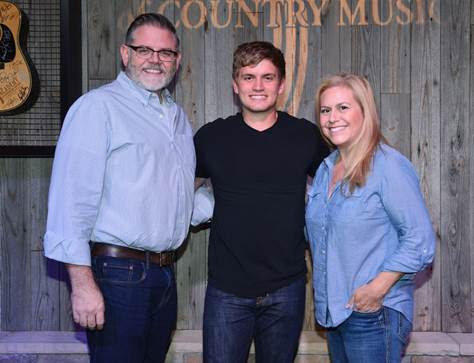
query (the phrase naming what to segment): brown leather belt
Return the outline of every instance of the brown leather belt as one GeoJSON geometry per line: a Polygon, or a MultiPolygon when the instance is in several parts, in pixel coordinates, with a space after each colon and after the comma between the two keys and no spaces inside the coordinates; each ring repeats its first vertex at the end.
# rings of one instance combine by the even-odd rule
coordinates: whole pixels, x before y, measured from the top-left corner
{"type": "Polygon", "coordinates": [[[161,267],[170,265],[175,262],[175,256],[176,256],[174,251],[167,251],[158,253],[147,251],[138,250],[126,247],[115,245],[103,243],[95,242],[91,241],[92,245],[91,254],[93,256],[104,256],[122,258],[128,258],[153,263],[158,265],[161,267]]]}

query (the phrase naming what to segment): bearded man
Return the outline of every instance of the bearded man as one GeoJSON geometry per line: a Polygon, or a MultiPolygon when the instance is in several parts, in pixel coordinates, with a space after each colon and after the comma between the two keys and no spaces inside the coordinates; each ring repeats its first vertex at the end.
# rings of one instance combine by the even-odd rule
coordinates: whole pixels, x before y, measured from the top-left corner
{"type": "Polygon", "coordinates": [[[173,269],[175,252],[187,235],[193,206],[195,157],[191,128],[187,117],[183,111],[172,99],[167,87],[174,77],[180,63],[179,41],[173,24],[162,15],[149,13],[138,16],[131,24],[127,32],[125,42],[120,48],[123,70],[113,82],[85,94],[74,103],[67,114],[56,149],[50,191],[47,229],[44,240],[45,256],[66,263],[72,286],[71,298],[74,321],[87,329],[89,349],[92,362],[164,362],[172,331],[176,322],[176,286],[173,269]]]}

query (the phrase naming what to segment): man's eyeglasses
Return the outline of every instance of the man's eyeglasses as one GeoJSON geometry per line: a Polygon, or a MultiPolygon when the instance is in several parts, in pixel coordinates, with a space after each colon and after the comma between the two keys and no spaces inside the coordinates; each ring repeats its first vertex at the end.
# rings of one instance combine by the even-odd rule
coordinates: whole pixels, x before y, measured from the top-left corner
{"type": "Polygon", "coordinates": [[[154,53],[157,53],[159,60],[167,62],[170,62],[176,60],[178,53],[177,51],[169,50],[171,49],[154,50],[148,47],[144,46],[134,46],[126,44],[126,46],[132,49],[140,58],[147,59],[152,57],[154,53]]]}

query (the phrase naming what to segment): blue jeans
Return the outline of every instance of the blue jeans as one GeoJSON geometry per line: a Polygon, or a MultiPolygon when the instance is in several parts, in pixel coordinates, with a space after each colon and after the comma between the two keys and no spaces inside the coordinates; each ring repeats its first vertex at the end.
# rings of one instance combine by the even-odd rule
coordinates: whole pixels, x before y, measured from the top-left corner
{"type": "Polygon", "coordinates": [[[94,275],[105,300],[105,322],[103,330],[95,330],[87,332],[91,363],[106,362],[122,363],[164,362],[170,342],[171,332],[175,327],[177,315],[177,308],[176,285],[172,266],[163,267],[153,264],[131,259],[107,257],[93,257],[92,264],[94,275]]]}
{"type": "Polygon", "coordinates": [[[353,312],[350,317],[338,326],[327,330],[328,346],[332,363],[400,363],[413,325],[399,312],[387,307],[382,307],[379,311],[372,313],[367,313],[353,312]]]}
{"type": "Polygon", "coordinates": [[[279,363],[286,363],[293,362],[297,351],[304,317],[305,299],[305,279],[301,278],[288,286],[261,297],[253,298],[243,298],[222,291],[211,286],[207,287],[204,312],[203,337],[203,354],[205,363],[243,363],[247,361],[252,340],[255,339],[256,362],[279,363]]]}

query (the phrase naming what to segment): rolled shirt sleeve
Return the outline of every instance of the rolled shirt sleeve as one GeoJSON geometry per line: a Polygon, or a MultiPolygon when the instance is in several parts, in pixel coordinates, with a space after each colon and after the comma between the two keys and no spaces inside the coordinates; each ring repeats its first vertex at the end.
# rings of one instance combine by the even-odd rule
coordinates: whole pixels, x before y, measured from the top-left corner
{"type": "Polygon", "coordinates": [[[92,102],[93,92],[80,98],[71,108],[66,117],[56,149],[49,193],[47,228],[44,240],[45,255],[50,258],[67,263],[83,265],[90,265],[90,254],[89,243],[91,232],[97,217],[98,209],[102,193],[107,153],[108,137],[105,110],[98,101],[92,102]]]}
{"type": "Polygon", "coordinates": [[[432,262],[435,251],[435,237],[431,221],[419,185],[419,180],[411,163],[401,155],[393,158],[392,162],[385,163],[384,176],[381,182],[381,188],[382,202],[389,217],[399,236],[399,243],[395,251],[386,258],[383,265],[383,271],[395,271],[407,273],[414,273],[425,268],[432,262]]]}
{"type": "Polygon", "coordinates": [[[215,203],[212,189],[204,185],[196,190],[194,197],[194,203],[193,212],[191,220],[191,225],[196,226],[200,224],[204,223],[210,220],[213,216],[214,204],[215,203]]]}

